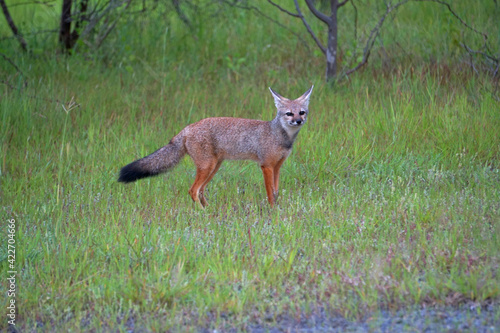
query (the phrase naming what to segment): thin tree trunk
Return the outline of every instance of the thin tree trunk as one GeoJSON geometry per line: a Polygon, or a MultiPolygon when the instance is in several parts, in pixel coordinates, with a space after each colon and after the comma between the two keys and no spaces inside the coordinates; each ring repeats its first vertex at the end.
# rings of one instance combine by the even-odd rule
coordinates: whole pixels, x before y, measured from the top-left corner
{"type": "Polygon", "coordinates": [[[328,26],[328,42],[326,52],[326,81],[328,82],[336,77],[337,73],[337,51],[338,41],[337,36],[338,32],[337,25],[337,20],[338,0],[331,0],[331,13],[330,20],[328,26]]]}
{"type": "Polygon", "coordinates": [[[27,43],[19,32],[9,12],[4,0],[0,0],[0,5],[2,8],[3,12],[8,24],[14,35],[18,40],[20,44],[22,49],[27,52],[27,43]]]}
{"type": "Polygon", "coordinates": [[[81,0],[80,3],[80,12],[74,28],[72,33],[71,34],[71,43],[73,47],[74,45],[80,36],[80,32],[82,27],[82,22],[86,21],[87,19],[86,13],[88,6],[88,0],[81,0]]]}
{"type": "Polygon", "coordinates": [[[72,0],[63,0],[62,7],[61,18],[60,29],[59,40],[66,50],[70,50],[72,46],[71,29],[71,14],[72,0]]]}

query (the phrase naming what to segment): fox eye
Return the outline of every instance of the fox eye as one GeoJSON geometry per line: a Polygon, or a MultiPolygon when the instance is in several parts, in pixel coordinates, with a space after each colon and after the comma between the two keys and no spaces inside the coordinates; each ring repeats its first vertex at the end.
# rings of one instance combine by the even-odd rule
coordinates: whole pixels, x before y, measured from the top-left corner
{"type": "Polygon", "coordinates": [[[305,113],[305,111],[301,110],[299,113],[299,115],[304,115],[305,113]]]}
{"type": "Polygon", "coordinates": [[[287,116],[291,117],[292,115],[293,117],[293,113],[291,112],[287,112],[286,115],[287,116]]]}

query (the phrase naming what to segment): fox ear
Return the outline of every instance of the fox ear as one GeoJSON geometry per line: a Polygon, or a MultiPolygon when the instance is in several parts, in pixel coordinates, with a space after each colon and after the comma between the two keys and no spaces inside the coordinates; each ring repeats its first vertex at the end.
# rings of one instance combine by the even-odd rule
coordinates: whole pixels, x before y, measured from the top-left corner
{"type": "Polygon", "coordinates": [[[269,87],[269,89],[272,94],[273,95],[276,107],[279,109],[284,107],[284,103],[287,99],[283,97],[276,92],[272,90],[273,89],[269,87]]]}
{"type": "Polygon", "coordinates": [[[302,96],[297,99],[298,101],[307,107],[309,103],[309,99],[313,89],[314,85],[312,85],[302,96]]]}

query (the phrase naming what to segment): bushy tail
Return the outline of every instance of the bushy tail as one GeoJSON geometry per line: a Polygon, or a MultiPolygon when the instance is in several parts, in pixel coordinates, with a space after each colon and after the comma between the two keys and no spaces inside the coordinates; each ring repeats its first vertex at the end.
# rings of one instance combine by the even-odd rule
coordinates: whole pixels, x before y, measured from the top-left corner
{"type": "Polygon", "coordinates": [[[153,153],[145,157],[135,161],[127,165],[121,169],[118,181],[121,182],[127,183],[135,181],[139,179],[157,175],[171,169],[177,165],[184,156],[186,152],[182,138],[178,135],[171,140],[169,144],[159,149],[153,153]]]}

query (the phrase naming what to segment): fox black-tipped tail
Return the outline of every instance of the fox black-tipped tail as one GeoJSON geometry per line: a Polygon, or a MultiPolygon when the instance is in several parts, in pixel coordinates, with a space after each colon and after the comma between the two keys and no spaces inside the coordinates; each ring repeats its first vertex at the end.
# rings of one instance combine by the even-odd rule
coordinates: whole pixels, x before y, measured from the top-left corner
{"type": "Polygon", "coordinates": [[[141,159],[135,161],[127,165],[121,169],[118,181],[121,182],[127,183],[135,181],[139,179],[157,175],[167,171],[171,169],[177,165],[186,153],[186,151],[181,142],[174,142],[174,138],[169,144],[159,149],[153,153],[141,159]]]}
{"type": "Polygon", "coordinates": [[[157,175],[158,173],[155,174],[143,168],[139,165],[140,160],[131,163],[122,168],[119,176],[118,181],[121,182],[127,183],[135,181],[139,179],[157,175]]]}

